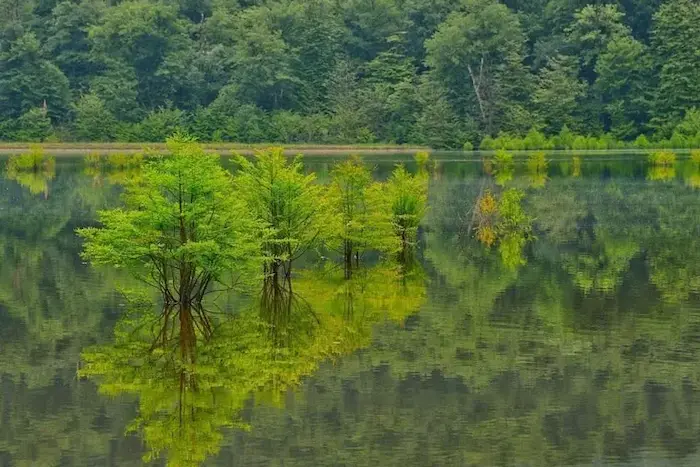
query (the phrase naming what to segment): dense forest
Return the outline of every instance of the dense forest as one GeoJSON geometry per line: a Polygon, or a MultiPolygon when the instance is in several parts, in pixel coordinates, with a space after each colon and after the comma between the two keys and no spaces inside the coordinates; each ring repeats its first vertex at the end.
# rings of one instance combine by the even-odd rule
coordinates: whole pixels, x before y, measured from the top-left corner
{"type": "Polygon", "coordinates": [[[692,0],[618,0],[603,4],[581,0],[111,0],[0,0],[0,139],[26,141],[161,141],[180,128],[204,141],[355,144],[366,143],[420,144],[435,147],[478,147],[485,137],[561,135],[560,139],[606,135],[607,141],[650,141],[675,138],[676,147],[695,145],[700,128],[700,80],[695,74],[700,65],[700,5],[692,0]]]}

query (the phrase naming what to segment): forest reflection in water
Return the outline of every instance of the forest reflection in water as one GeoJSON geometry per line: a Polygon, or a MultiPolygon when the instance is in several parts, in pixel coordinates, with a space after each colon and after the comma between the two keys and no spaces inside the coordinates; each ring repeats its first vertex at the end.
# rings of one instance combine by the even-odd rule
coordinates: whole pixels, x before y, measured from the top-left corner
{"type": "MultiPolygon", "coordinates": [[[[416,273],[404,278],[401,269],[387,263],[371,264],[347,281],[343,270],[304,263],[288,283],[261,284],[249,298],[223,297],[207,306],[212,332],[182,346],[179,313],[164,315],[150,294],[133,295],[127,304],[116,290],[136,285],[117,270],[89,268],[77,259],[80,246],[73,229],[94,222],[96,210],[118,205],[119,174],[139,169],[102,167],[89,173],[83,160],[57,161],[54,174],[38,192],[18,179],[3,179],[0,239],[4,254],[0,270],[0,406],[0,465],[137,465],[143,456],[174,465],[202,462],[207,465],[578,465],[596,462],[602,465],[697,465],[700,414],[700,199],[698,167],[686,160],[675,164],[672,176],[637,160],[584,160],[552,160],[536,178],[527,163],[516,161],[511,167],[439,160],[429,167],[430,205],[420,233],[416,273]],[[510,189],[520,192],[522,213],[532,222],[529,229],[508,230],[495,216],[475,217],[475,208],[490,192],[496,207],[510,189]],[[464,230],[469,221],[499,231],[490,246],[464,230]],[[517,232],[519,250],[499,247],[507,232],[517,232]],[[79,365],[84,378],[74,375],[79,365]]],[[[333,163],[320,159],[306,162],[323,183],[333,163]]],[[[394,163],[377,161],[376,178],[386,178],[394,163]]]]}

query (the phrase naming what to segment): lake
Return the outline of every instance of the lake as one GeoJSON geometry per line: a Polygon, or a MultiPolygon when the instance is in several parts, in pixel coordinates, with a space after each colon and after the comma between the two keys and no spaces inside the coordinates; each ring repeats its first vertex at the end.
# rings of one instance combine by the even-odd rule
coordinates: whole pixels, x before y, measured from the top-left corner
{"type": "MultiPolygon", "coordinates": [[[[0,179],[0,244],[4,252],[0,272],[0,466],[132,466],[152,457],[155,465],[203,464],[214,466],[681,466],[700,465],[700,167],[684,159],[669,167],[650,167],[643,156],[601,155],[575,160],[567,154],[554,155],[547,167],[534,167],[519,159],[509,170],[449,153],[429,161],[429,211],[420,230],[417,263],[410,277],[399,280],[377,261],[352,286],[311,269],[317,258],[307,258],[294,281],[301,305],[285,316],[266,316],[276,333],[256,332],[235,315],[232,345],[210,346],[198,388],[183,395],[170,375],[144,369],[116,374],[119,356],[107,355],[102,378],[78,376],[87,355],[110,347],[130,308],[120,290],[132,285],[122,271],[85,265],[74,229],[95,224],[97,210],[118,206],[122,183],[137,170],[92,170],[79,157],[57,157],[55,170],[15,174],[0,179]],[[517,190],[533,230],[514,243],[481,241],[473,234],[480,223],[474,207],[488,194],[499,197],[508,190],[517,190]],[[233,358],[241,369],[234,377],[218,378],[216,361],[233,358]],[[274,349],[277,364],[270,368],[255,368],[262,352],[274,349]],[[272,339],[275,345],[259,346],[256,339],[272,339]]],[[[367,156],[377,179],[386,179],[398,160],[417,170],[410,156],[367,156]]],[[[337,158],[309,157],[305,164],[323,183],[337,158]]],[[[251,304],[250,297],[222,297],[222,311],[235,313],[251,304]]]]}

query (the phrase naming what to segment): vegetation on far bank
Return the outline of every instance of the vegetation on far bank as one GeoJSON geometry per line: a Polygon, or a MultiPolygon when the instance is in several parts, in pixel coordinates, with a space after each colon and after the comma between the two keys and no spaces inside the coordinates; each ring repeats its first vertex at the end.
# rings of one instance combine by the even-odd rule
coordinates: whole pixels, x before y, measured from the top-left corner
{"type": "Polygon", "coordinates": [[[291,144],[356,144],[386,142],[441,148],[483,147],[490,138],[524,138],[533,129],[551,138],[567,129],[582,137],[577,146],[611,146],[610,140],[632,144],[642,135],[654,145],[696,146],[700,125],[700,84],[695,72],[700,66],[700,4],[692,0],[618,0],[605,3],[563,0],[376,0],[272,0],[251,2],[214,0],[109,1],[105,0],[0,0],[0,141],[108,141],[131,142],[162,141],[178,129],[196,136],[200,141],[291,144]]]}

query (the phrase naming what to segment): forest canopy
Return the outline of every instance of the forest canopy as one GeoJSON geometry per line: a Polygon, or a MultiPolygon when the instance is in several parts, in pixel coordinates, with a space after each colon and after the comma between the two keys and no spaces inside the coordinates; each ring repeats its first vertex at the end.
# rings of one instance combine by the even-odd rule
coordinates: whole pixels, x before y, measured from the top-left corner
{"type": "Polygon", "coordinates": [[[531,134],[608,138],[623,141],[674,139],[681,147],[700,133],[700,79],[695,75],[700,63],[700,5],[692,0],[620,0],[603,3],[577,0],[263,0],[0,0],[0,140],[41,141],[160,141],[180,129],[204,141],[355,144],[364,143],[420,144],[435,147],[478,147],[482,141],[531,134]]]}

